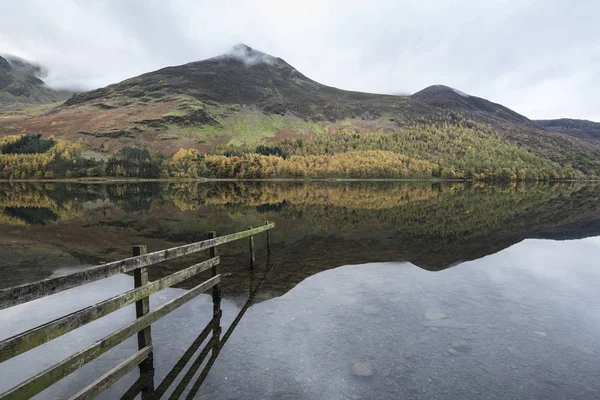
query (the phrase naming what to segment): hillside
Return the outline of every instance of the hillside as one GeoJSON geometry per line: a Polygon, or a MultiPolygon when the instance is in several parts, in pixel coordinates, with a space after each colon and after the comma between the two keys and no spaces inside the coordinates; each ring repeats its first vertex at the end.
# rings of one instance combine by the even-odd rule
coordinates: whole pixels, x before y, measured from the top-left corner
{"type": "Polygon", "coordinates": [[[566,134],[583,139],[600,140],[600,123],[586,120],[572,119],[562,118],[564,119],[542,120],[538,120],[532,121],[538,126],[545,129],[566,134]]]}
{"type": "Polygon", "coordinates": [[[412,95],[412,98],[432,106],[460,113],[471,118],[482,121],[492,123],[496,122],[505,123],[520,124],[529,126],[534,125],[529,119],[499,104],[489,101],[485,99],[469,95],[463,92],[444,85],[432,85],[412,95]]]}
{"type": "Polygon", "coordinates": [[[40,65],[29,62],[16,57],[8,56],[4,57],[0,56],[0,107],[5,107],[17,104],[41,104],[67,100],[71,93],[58,91],[48,88],[40,77],[43,76],[44,70],[40,65]]]}
{"type": "Polygon", "coordinates": [[[323,85],[308,78],[283,60],[269,55],[240,44],[234,47],[230,53],[205,60],[174,67],[170,67],[136,77],[102,89],[75,95],[65,103],[65,107],[85,104],[105,107],[126,106],[135,101],[145,103],[170,99],[174,96],[188,96],[197,100],[197,105],[207,114],[203,120],[198,113],[191,115],[188,121],[202,125],[219,123],[219,115],[211,115],[211,106],[218,104],[238,105],[242,107],[255,107],[264,113],[284,116],[288,114],[315,121],[336,121],[346,118],[372,119],[386,112],[406,109],[400,97],[346,91],[323,85]]]}
{"type": "MultiPolygon", "coordinates": [[[[245,177],[433,177],[514,180],[576,178],[600,174],[600,141],[585,140],[575,135],[544,129],[523,116],[501,105],[440,85],[429,87],[411,96],[398,96],[347,91],[323,85],[310,79],[283,60],[239,44],[228,53],[205,60],[161,69],[99,89],[74,95],[61,105],[35,109],[10,110],[0,114],[0,132],[9,135],[37,133],[69,141],[81,141],[81,154],[97,160],[115,156],[121,160],[134,153],[127,148],[146,148],[150,153],[173,158],[169,161],[154,160],[162,176],[245,177]]],[[[141,173],[134,165],[116,167],[88,167],[85,174],[105,173],[126,176],[141,173]]],[[[46,175],[46,171],[31,168],[24,174],[19,169],[17,176],[46,175]]],[[[74,170],[63,166],[59,175],[74,170]]],[[[5,176],[15,175],[5,168],[5,176]]]]}
{"type": "Polygon", "coordinates": [[[413,122],[420,117],[440,117],[442,113],[433,107],[412,100],[407,96],[397,96],[352,92],[326,86],[309,79],[283,60],[239,44],[226,54],[205,60],[155,71],[100,89],[75,95],[61,106],[47,113],[30,118],[19,115],[4,116],[11,133],[40,132],[70,139],[83,139],[89,146],[98,150],[102,146],[112,152],[126,145],[143,144],[164,154],[171,154],[181,147],[195,147],[205,151],[215,144],[260,144],[269,140],[320,133],[340,124],[349,124],[363,131],[383,129],[391,130],[413,122]]]}

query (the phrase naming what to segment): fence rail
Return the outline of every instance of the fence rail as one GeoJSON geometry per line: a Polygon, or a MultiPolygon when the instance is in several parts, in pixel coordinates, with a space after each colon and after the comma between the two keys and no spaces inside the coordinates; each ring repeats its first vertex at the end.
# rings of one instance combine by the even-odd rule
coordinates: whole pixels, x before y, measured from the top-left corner
{"type": "MultiPolygon", "coordinates": [[[[253,235],[267,231],[267,247],[270,251],[268,230],[274,228],[273,222],[262,226],[219,237],[213,231],[207,240],[146,254],[146,246],[134,246],[133,257],[93,267],[87,270],[6,289],[0,290],[0,310],[47,296],[121,273],[133,271],[135,287],[131,290],[11,337],[0,341],[0,363],[10,359],[131,304],[136,303],[136,317],[134,321],[32,377],[0,395],[0,400],[31,398],[94,359],[98,357],[133,335],[138,335],[138,351],[76,394],[71,399],[86,399],[93,398],[138,366],[140,370],[140,378],[124,397],[142,392],[142,398],[160,398],[166,388],[162,384],[155,392],[152,377],[154,373],[151,330],[153,323],[212,287],[213,306],[213,319],[210,324],[213,334],[211,341],[218,343],[220,334],[220,287],[221,277],[219,270],[220,259],[217,253],[216,246],[249,237],[250,267],[254,268],[255,260],[253,235]],[[147,267],[158,263],[208,249],[211,258],[149,283],[147,267]],[[149,295],[172,286],[209,269],[211,270],[211,277],[188,291],[153,310],[149,311],[149,295]]],[[[185,388],[180,383],[174,392],[181,393],[185,388]]],[[[201,333],[202,341],[207,337],[210,330],[201,333]]]]}
{"type": "Polygon", "coordinates": [[[257,234],[273,228],[275,224],[271,223],[263,226],[232,234],[155,252],[137,256],[93,267],[86,270],[5,289],[0,290],[0,310],[30,301],[102,279],[121,273],[126,273],[142,267],[155,264],[190,254],[257,234]]]}

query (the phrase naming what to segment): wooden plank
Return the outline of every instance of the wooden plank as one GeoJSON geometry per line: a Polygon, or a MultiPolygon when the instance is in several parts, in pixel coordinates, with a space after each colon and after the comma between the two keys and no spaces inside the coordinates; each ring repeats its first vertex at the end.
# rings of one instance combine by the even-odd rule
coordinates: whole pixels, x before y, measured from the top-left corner
{"type": "MultiPolygon", "coordinates": [[[[270,233],[268,229],[266,232],[267,251],[269,253],[271,252],[270,237],[270,233]]],[[[270,224],[269,223],[268,221],[265,221],[265,226],[270,224]]]]}
{"type": "MultiPolygon", "coordinates": [[[[212,339],[217,346],[220,340],[221,330],[220,322],[222,313],[221,308],[221,293],[220,284],[213,286],[212,301],[213,299],[213,318],[214,322],[212,339]]],[[[216,246],[209,249],[210,257],[217,257],[218,255],[216,246]]],[[[220,273],[219,268],[219,264],[212,268],[212,275],[215,276],[220,273]]],[[[212,238],[217,237],[216,232],[209,233],[212,238]]],[[[215,347],[213,347],[213,354],[215,351],[215,347]]]]}
{"type": "MultiPolygon", "coordinates": [[[[249,242],[250,262],[250,267],[252,270],[255,266],[255,254],[254,243],[254,239],[253,235],[250,235],[249,238],[249,242]]],[[[249,230],[253,229],[250,226],[249,230]]]]}
{"type": "Polygon", "coordinates": [[[84,325],[100,318],[152,294],[183,281],[197,274],[212,268],[220,262],[219,257],[215,257],[182,270],[156,281],[151,282],[143,286],[113,297],[104,301],[42,325],[4,340],[0,342],[0,363],[65,334],[84,325]]]}
{"type": "MultiPolygon", "coordinates": [[[[151,325],[149,325],[137,333],[138,345],[138,351],[152,346],[151,325]]],[[[148,272],[147,267],[142,267],[134,270],[134,284],[135,288],[139,288],[148,284],[148,272]]],[[[150,311],[150,298],[147,296],[135,302],[136,312],[136,318],[140,318],[149,313],[150,311]]],[[[153,376],[154,372],[153,357],[153,353],[149,352],[146,359],[139,363],[140,375],[148,374],[153,376]]],[[[133,257],[147,254],[147,249],[145,245],[137,245],[133,247],[133,257]]],[[[154,389],[154,378],[148,385],[142,389],[142,399],[146,399],[150,393],[152,393],[154,389]]]]}
{"type": "MultiPolygon", "coordinates": [[[[220,289],[220,285],[215,285],[212,290],[213,308],[213,316],[216,316],[218,312],[219,314],[221,309],[220,304],[221,294],[220,289]]],[[[211,247],[209,250],[209,254],[211,258],[218,257],[218,251],[216,247],[211,247]]],[[[214,265],[211,271],[212,276],[215,276],[219,274],[219,265],[214,265]]],[[[215,238],[218,236],[214,230],[209,233],[209,238],[215,238]]]]}
{"type": "Polygon", "coordinates": [[[115,383],[131,371],[144,360],[145,360],[152,351],[152,346],[147,346],[140,350],[130,357],[106,373],[82,390],[70,398],[70,400],[87,400],[96,398],[100,393],[115,383]]]}
{"type": "Polygon", "coordinates": [[[166,303],[130,324],[109,335],[86,348],[47,369],[15,387],[0,395],[0,400],[14,400],[29,399],[92,360],[98,357],[125,340],[200,294],[220,282],[220,275],[211,278],[176,298],[166,303]]]}
{"type": "Polygon", "coordinates": [[[133,257],[97,266],[81,271],[70,274],[0,290],[0,310],[50,295],[78,286],[105,278],[120,273],[125,273],[141,267],[158,263],[204,250],[256,234],[274,228],[274,223],[257,228],[203,241],[133,257]]]}

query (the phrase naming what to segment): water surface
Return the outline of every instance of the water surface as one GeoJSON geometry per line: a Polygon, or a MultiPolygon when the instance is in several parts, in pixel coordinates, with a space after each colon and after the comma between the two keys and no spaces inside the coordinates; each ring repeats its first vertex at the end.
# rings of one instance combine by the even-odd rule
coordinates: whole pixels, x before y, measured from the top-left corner
{"type": "MultiPolygon", "coordinates": [[[[151,251],[203,239],[211,229],[223,235],[272,221],[276,222],[268,264],[263,237],[257,237],[259,267],[252,273],[248,267],[247,242],[220,247],[223,265],[223,332],[246,305],[250,306],[223,347],[198,392],[197,398],[289,398],[293,399],[468,398],[599,398],[600,347],[597,287],[600,283],[600,189],[595,185],[554,184],[498,186],[466,184],[330,183],[254,183],[118,184],[2,184],[0,188],[0,271],[3,287],[44,278],[59,273],[129,256],[133,244],[146,244],[151,251]]],[[[0,365],[0,392],[133,320],[134,310],[127,308],[0,365]]],[[[4,337],[131,288],[132,277],[118,276],[0,312],[0,337],[4,337]]],[[[165,376],[212,317],[212,303],[209,295],[203,295],[153,326],[157,383],[165,376]]],[[[129,340],[39,396],[43,398],[68,397],[135,351],[135,339],[129,340]]],[[[207,257],[198,255],[152,268],[151,280],[207,257]]],[[[202,276],[152,297],[153,308],[207,277],[202,276]]],[[[114,399],[136,380],[136,370],[103,395],[114,399]]]]}

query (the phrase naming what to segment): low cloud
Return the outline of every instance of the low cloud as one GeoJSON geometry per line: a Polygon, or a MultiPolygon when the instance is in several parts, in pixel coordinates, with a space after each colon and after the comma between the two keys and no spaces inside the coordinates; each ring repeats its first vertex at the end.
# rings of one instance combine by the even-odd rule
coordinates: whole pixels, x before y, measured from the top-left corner
{"type": "MultiPolygon", "coordinates": [[[[37,61],[48,68],[47,83],[55,87],[96,88],[170,65],[177,65],[225,54],[235,43],[245,43],[253,48],[283,59],[307,76],[324,84],[351,90],[385,93],[413,93],[431,84],[440,83],[505,105],[531,118],[582,118],[600,121],[597,88],[600,83],[600,26],[595,19],[600,12],[600,3],[589,1],[492,0],[484,2],[461,0],[405,1],[313,0],[280,2],[272,0],[228,0],[220,2],[189,0],[107,0],[100,2],[77,0],[22,0],[0,3],[0,51],[37,61]]],[[[250,64],[261,60],[244,57],[244,51],[232,54],[250,64]]]]}
{"type": "Polygon", "coordinates": [[[38,63],[31,61],[9,54],[0,54],[3,58],[7,60],[12,70],[18,71],[22,74],[28,76],[33,76],[37,78],[43,79],[48,76],[48,69],[38,63]]]}
{"type": "Polygon", "coordinates": [[[218,57],[228,58],[232,58],[238,60],[242,62],[247,66],[251,66],[262,63],[273,64],[276,58],[272,56],[267,54],[253,49],[243,44],[237,44],[231,48],[228,52],[223,55],[218,57]]]}

